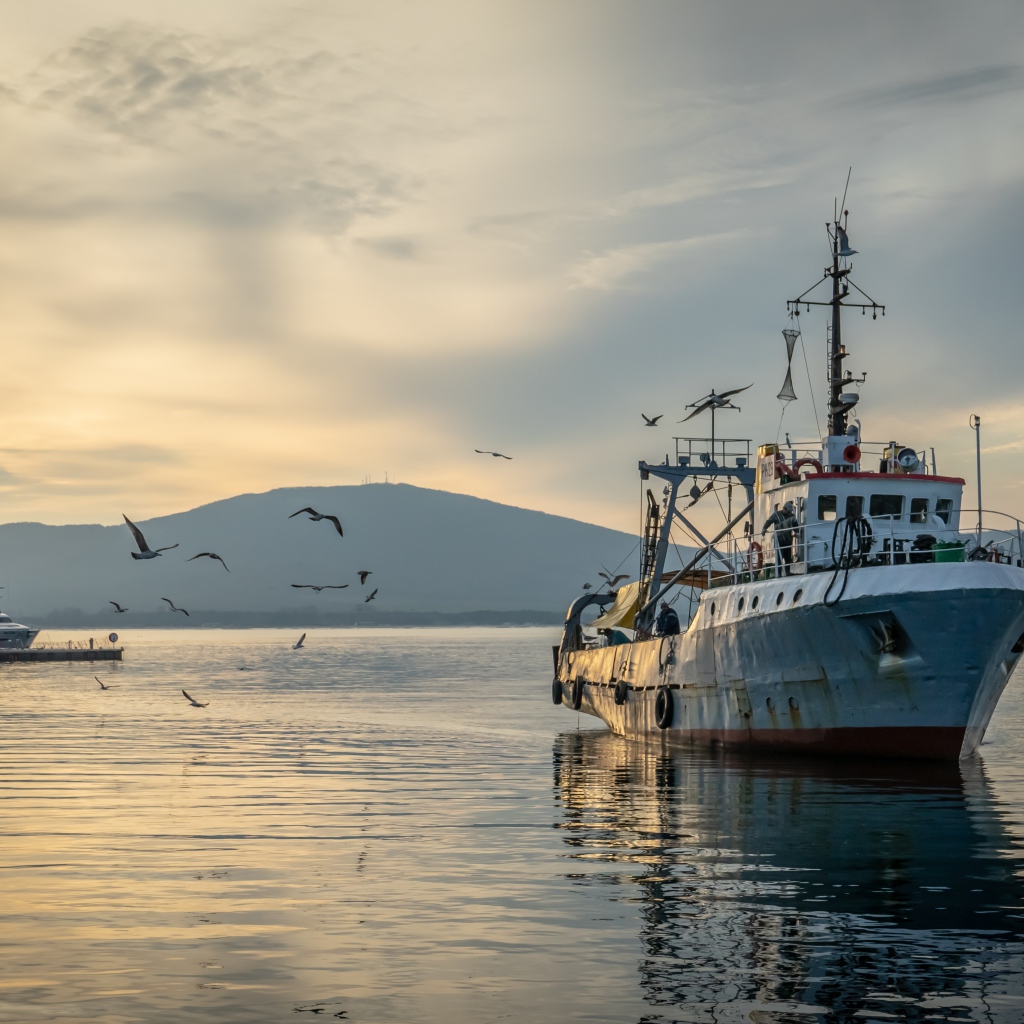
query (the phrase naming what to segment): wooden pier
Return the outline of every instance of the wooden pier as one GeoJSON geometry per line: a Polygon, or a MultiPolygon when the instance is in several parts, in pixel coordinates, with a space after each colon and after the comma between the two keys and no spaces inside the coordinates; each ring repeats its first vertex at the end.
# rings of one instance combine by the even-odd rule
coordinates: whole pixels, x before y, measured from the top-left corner
{"type": "Polygon", "coordinates": [[[32,647],[30,648],[0,648],[0,663],[75,662],[122,661],[123,647],[32,647]]]}

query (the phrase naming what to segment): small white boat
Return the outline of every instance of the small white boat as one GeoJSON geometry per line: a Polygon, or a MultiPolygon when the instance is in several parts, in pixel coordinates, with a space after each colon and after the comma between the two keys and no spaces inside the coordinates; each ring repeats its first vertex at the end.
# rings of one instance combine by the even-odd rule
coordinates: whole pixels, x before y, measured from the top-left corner
{"type": "Polygon", "coordinates": [[[15,648],[22,649],[29,648],[38,634],[39,630],[14,622],[7,613],[0,612],[0,648],[15,648]]]}

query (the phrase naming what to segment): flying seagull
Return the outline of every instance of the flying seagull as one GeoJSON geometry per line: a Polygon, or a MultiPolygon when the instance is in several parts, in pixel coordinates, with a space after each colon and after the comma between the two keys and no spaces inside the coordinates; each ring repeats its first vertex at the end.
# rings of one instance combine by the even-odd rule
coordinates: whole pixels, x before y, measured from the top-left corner
{"type": "Polygon", "coordinates": [[[107,690],[113,688],[118,684],[104,684],[98,677],[94,676],[94,678],[100,686],[101,690],[107,690]]]}
{"type": "Polygon", "coordinates": [[[162,597],[161,600],[169,604],[172,611],[179,612],[189,616],[188,611],[183,608],[176,607],[171,600],[165,597],[162,597]]]}
{"type": "Polygon", "coordinates": [[[295,644],[292,645],[292,649],[295,650],[303,648],[304,642],[307,634],[303,633],[295,644]]]}
{"type": "Polygon", "coordinates": [[[191,706],[199,708],[204,708],[208,706],[208,703],[202,703],[198,701],[190,695],[183,688],[181,691],[187,700],[190,702],[191,706]]]}
{"type": "Polygon", "coordinates": [[[367,603],[375,599],[379,588],[372,590],[372,592],[364,599],[364,603],[367,603]]]}
{"type": "Polygon", "coordinates": [[[123,514],[123,517],[133,536],[140,550],[138,553],[131,552],[132,559],[151,559],[160,555],[163,551],[170,550],[179,546],[178,544],[160,548],[155,550],[150,549],[140,529],[123,514]]]}
{"type": "Polygon", "coordinates": [[[607,581],[607,583],[610,588],[614,588],[618,582],[629,578],[629,574],[620,574],[614,575],[603,572],[597,574],[607,581]]]}
{"type": "Polygon", "coordinates": [[[309,513],[309,521],[316,521],[327,520],[333,523],[339,535],[344,536],[341,524],[337,516],[322,514],[310,507],[306,507],[287,517],[292,518],[303,513],[309,513]]]}
{"type": "Polygon", "coordinates": [[[124,613],[130,610],[121,606],[115,601],[107,602],[113,605],[115,609],[115,613],[124,613]]]}
{"type": "Polygon", "coordinates": [[[682,420],[676,422],[686,422],[707,409],[716,410],[724,408],[737,409],[728,399],[732,396],[746,390],[753,385],[748,385],[742,388],[732,389],[717,395],[713,389],[709,395],[695,403],[694,411],[682,420]]]}
{"type": "Polygon", "coordinates": [[[342,585],[306,585],[292,584],[290,587],[302,589],[312,589],[318,593],[325,589],[344,589],[348,587],[348,584],[342,585]]]}
{"type": "Polygon", "coordinates": [[[361,570],[356,572],[360,579],[360,584],[364,585],[367,577],[372,574],[372,571],[361,570]]]}
{"type": "Polygon", "coordinates": [[[221,563],[226,571],[230,571],[221,556],[211,552],[203,552],[186,560],[189,561],[203,557],[208,557],[221,563]]]}
{"type": "Polygon", "coordinates": [[[645,420],[645,426],[652,427],[657,426],[658,421],[662,418],[664,414],[660,414],[649,418],[646,414],[641,413],[642,418],[645,420]]]}
{"type": "Polygon", "coordinates": [[[847,233],[845,229],[837,224],[836,230],[838,241],[838,255],[845,258],[857,254],[857,251],[850,249],[847,233]]]}
{"type": "Polygon", "coordinates": [[[584,591],[589,590],[592,588],[592,584],[588,583],[583,584],[581,589],[586,590],[584,591]]]}
{"type": "Polygon", "coordinates": [[[476,449],[474,451],[481,454],[486,454],[490,455],[494,457],[499,457],[511,461],[512,457],[503,454],[495,451],[487,451],[476,449]]]}

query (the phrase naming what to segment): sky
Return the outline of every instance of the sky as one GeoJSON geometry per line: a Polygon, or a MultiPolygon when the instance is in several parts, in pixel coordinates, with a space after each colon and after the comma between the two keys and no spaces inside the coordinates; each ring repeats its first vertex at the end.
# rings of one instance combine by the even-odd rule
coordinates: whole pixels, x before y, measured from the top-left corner
{"type": "MultiPolygon", "coordinates": [[[[787,300],[818,280],[829,254],[825,226],[852,166],[847,204],[856,283],[888,307],[885,319],[851,318],[846,333],[850,369],[868,374],[859,409],[865,438],[936,448],[939,472],[975,477],[971,413],[981,415],[986,508],[1024,507],[1024,381],[1020,320],[1024,179],[1024,6],[1002,0],[838,3],[737,0],[332,2],[2,0],[0,4],[0,305],[6,345],[0,420],[0,521],[109,522],[167,514],[242,492],[387,479],[466,493],[636,532],[640,526],[639,457],[659,462],[680,432],[687,405],[710,391],[754,384],[717,428],[758,443],[779,436],[787,300]],[[644,428],[640,413],[665,415],[657,429],[644,428]],[[512,461],[477,455],[474,448],[502,450],[512,461]]],[[[781,424],[796,439],[817,437],[808,373],[820,417],[824,402],[825,313],[802,317],[808,371],[797,353],[797,396],[781,424]]]]}

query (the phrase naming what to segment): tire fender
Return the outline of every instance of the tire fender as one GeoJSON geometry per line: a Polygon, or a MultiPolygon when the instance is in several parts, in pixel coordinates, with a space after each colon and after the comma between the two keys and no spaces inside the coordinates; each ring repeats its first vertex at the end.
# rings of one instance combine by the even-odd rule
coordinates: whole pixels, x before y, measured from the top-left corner
{"type": "Polygon", "coordinates": [[[582,677],[578,677],[573,681],[570,692],[571,702],[571,708],[577,711],[581,708],[584,690],[585,681],[582,677]]]}
{"type": "Polygon", "coordinates": [[[660,729],[665,730],[671,726],[674,715],[674,698],[670,689],[664,686],[659,688],[655,704],[655,717],[656,723],[660,729]]]}

